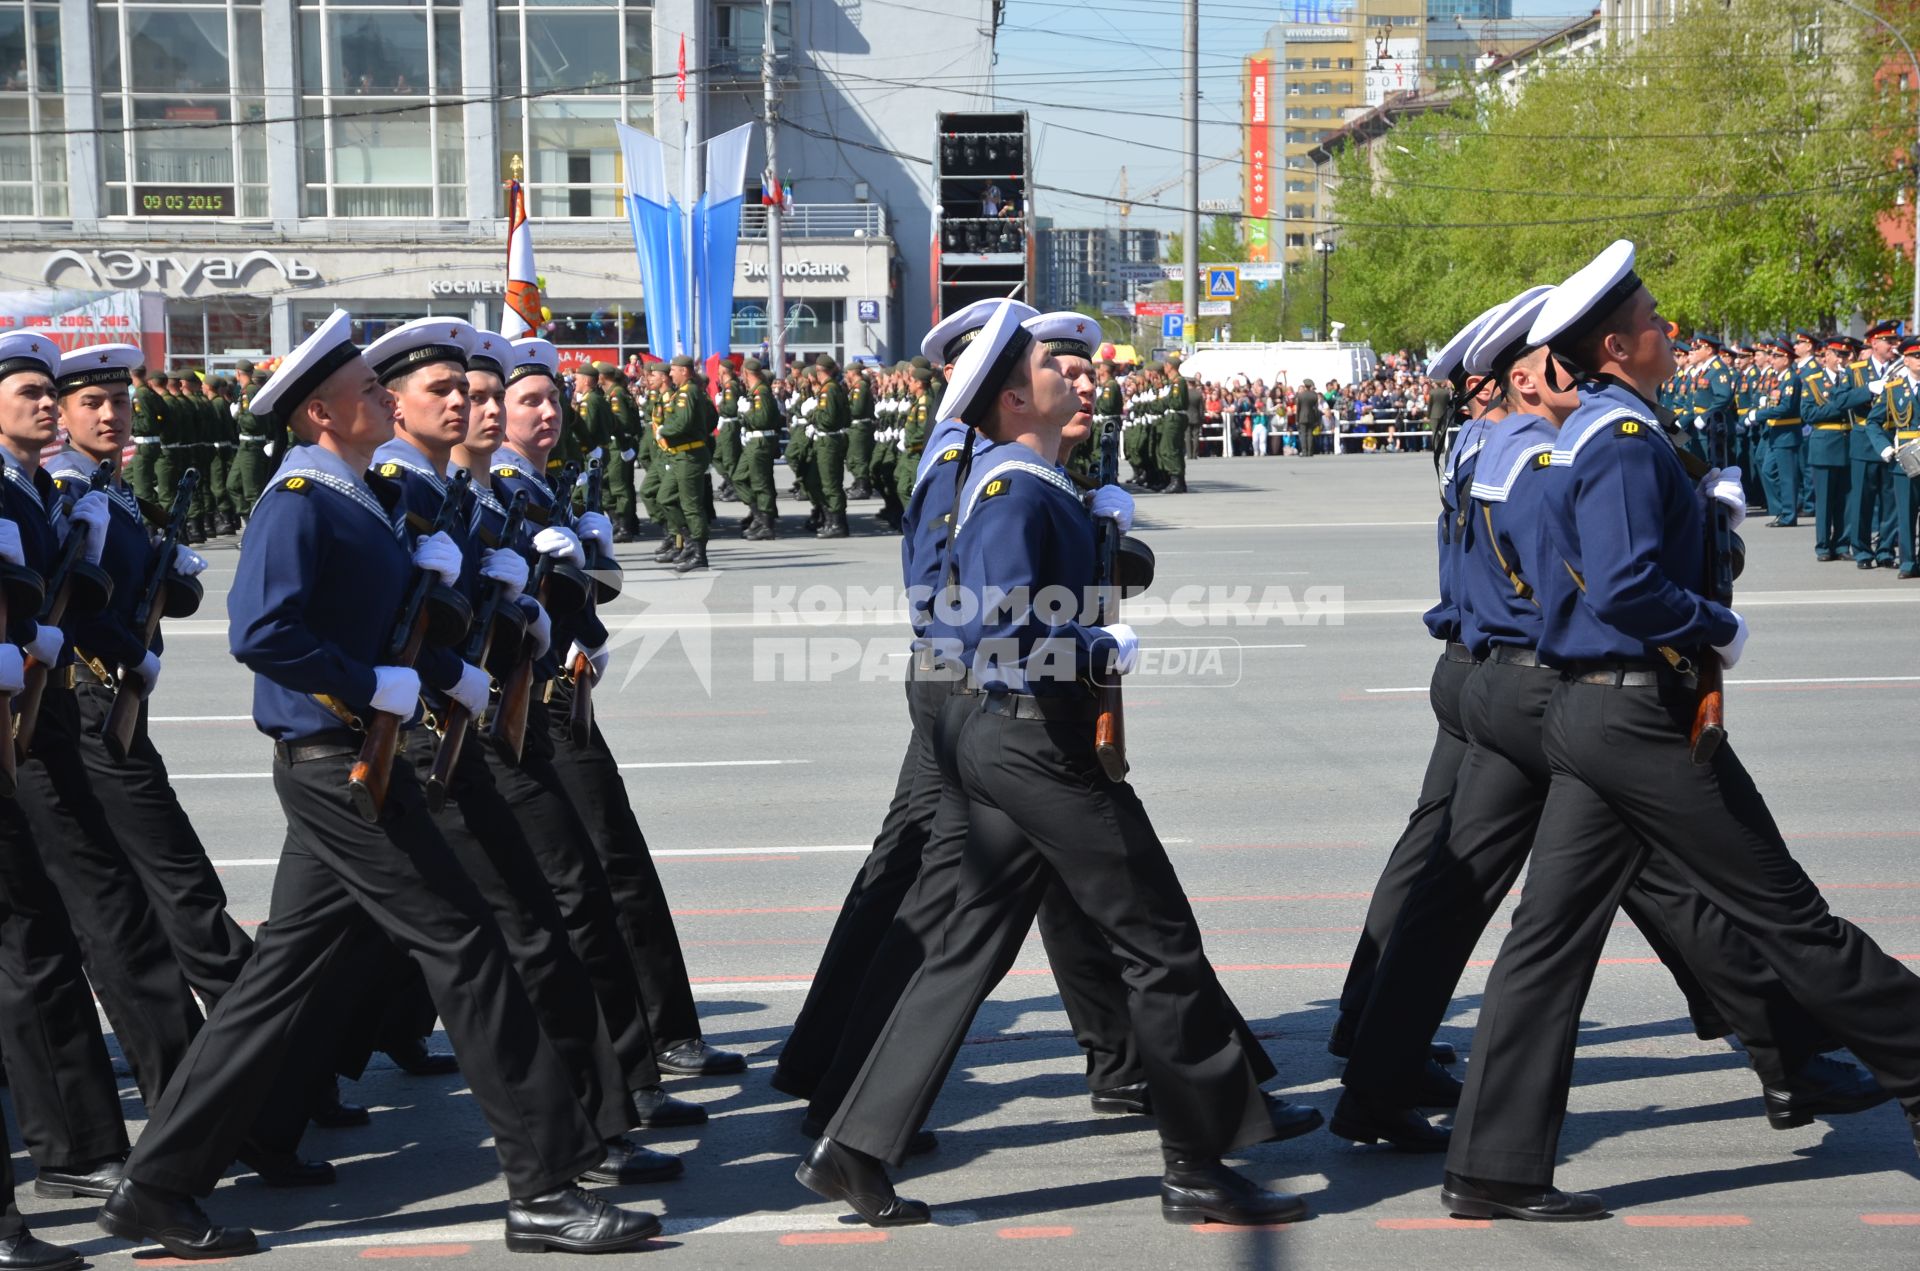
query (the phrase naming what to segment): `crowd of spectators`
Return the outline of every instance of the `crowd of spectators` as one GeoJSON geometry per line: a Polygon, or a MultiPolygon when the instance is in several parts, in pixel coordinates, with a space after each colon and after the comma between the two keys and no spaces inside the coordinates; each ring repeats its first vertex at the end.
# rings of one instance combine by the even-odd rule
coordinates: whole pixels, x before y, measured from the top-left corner
{"type": "MultiPolygon", "coordinates": [[[[1305,378],[1295,387],[1283,375],[1273,384],[1239,375],[1225,382],[1203,382],[1198,386],[1203,404],[1203,437],[1227,436],[1236,455],[1331,454],[1337,432],[1343,452],[1385,452],[1429,449],[1435,387],[1405,352],[1384,358],[1373,377],[1354,385],[1332,380],[1319,384],[1305,378]]],[[[1206,448],[1217,452],[1217,440],[1206,448]]]]}

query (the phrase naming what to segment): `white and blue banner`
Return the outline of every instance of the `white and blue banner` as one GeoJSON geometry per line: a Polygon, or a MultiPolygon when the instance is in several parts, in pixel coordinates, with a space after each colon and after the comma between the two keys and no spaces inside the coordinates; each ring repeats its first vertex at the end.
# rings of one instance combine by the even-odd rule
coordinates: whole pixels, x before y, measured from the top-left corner
{"type": "Polygon", "coordinates": [[[690,287],[686,269],[684,211],[669,193],[665,149],[655,137],[623,123],[616,123],[622,152],[627,210],[641,276],[649,346],[654,355],[664,359],[691,351],[693,336],[690,287]]]}
{"type": "Polygon", "coordinates": [[[697,316],[701,352],[708,357],[729,355],[739,233],[753,124],[743,124],[707,142],[705,190],[695,208],[693,220],[697,316]]]}

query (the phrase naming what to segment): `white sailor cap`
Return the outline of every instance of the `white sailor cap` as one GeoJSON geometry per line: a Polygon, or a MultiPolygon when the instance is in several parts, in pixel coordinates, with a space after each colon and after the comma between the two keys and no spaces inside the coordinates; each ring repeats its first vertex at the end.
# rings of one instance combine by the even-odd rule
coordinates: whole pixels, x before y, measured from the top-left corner
{"type": "Polygon", "coordinates": [[[550,341],[536,337],[526,337],[512,341],[507,351],[508,357],[502,362],[506,372],[506,382],[510,385],[526,378],[542,375],[559,380],[559,355],[557,349],[550,341]]]}
{"type": "Polygon", "coordinates": [[[936,412],[939,419],[959,419],[971,427],[977,427],[986,419],[1009,376],[1034,343],[1034,335],[1021,324],[1034,314],[1031,307],[1012,300],[991,302],[998,307],[980,325],[955,364],[953,377],[936,412]]]}
{"type": "Polygon", "coordinates": [[[1461,369],[1467,350],[1481,331],[1504,308],[1504,303],[1492,306],[1477,316],[1451,338],[1430,360],[1427,374],[1431,379],[1452,379],[1456,371],[1461,369]]]}
{"type": "Polygon", "coordinates": [[[38,372],[53,378],[57,373],[62,357],[60,348],[50,333],[38,330],[22,330],[0,336],[0,378],[21,372],[38,372]]]}
{"type": "Polygon", "coordinates": [[[384,334],[366,347],[364,356],[381,382],[385,384],[420,367],[439,362],[455,363],[465,370],[474,344],[475,330],[466,320],[448,317],[428,317],[409,321],[384,334]]]}
{"type": "Polygon", "coordinates": [[[56,389],[61,396],[89,386],[130,383],[133,371],[143,365],[144,353],[138,346],[125,343],[113,343],[84,348],[67,353],[61,357],[56,376],[56,389]]]}
{"type": "Polygon", "coordinates": [[[1047,345],[1054,353],[1075,356],[1091,360],[1093,352],[1101,337],[1101,329],[1098,323],[1084,314],[1072,311],[1056,311],[1038,315],[1025,320],[1022,325],[1034,338],[1047,345]]]}
{"type": "Polygon", "coordinates": [[[1549,283],[1527,289],[1497,310],[1492,318],[1486,322],[1464,356],[1463,366],[1469,375],[1503,374],[1518,358],[1534,347],[1527,335],[1541,310],[1548,304],[1556,288],[1549,283]]]}
{"type": "Polygon", "coordinates": [[[1011,305],[1017,313],[1016,323],[1039,315],[1037,310],[1021,302],[1002,299],[985,299],[968,305],[946,318],[929,331],[921,342],[921,353],[936,366],[956,363],[967,346],[1001,307],[1011,305]]]}
{"type": "Polygon", "coordinates": [[[334,373],[360,357],[360,350],[351,339],[351,315],[345,310],[335,309],[316,330],[282,359],[279,367],[254,397],[250,409],[256,417],[271,417],[281,424],[289,423],[295,411],[334,373]]]}
{"type": "Polygon", "coordinates": [[[1553,344],[1564,347],[1578,342],[1634,295],[1643,284],[1634,270],[1636,245],[1625,239],[1616,241],[1559,286],[1528,331],[1527,340],[1535,346],[1553,344]]]}
{"type": "Polygon", "coordinates": [[[499,376],[504,380],[506,373],[506,363],[511,360],[511,341],[503,335],[475,328],[473,332],[474,341],[467,359],[469,371],[489,372],[499,376]]]}

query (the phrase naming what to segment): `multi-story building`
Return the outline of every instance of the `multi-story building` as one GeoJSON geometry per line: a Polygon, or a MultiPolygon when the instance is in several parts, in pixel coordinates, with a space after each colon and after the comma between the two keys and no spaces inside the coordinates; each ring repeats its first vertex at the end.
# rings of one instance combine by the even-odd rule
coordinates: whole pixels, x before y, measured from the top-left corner
{"type": "Polygon", "coordinates": [[[1427,14],[1430,21],[1451,21],[1464,22],[1512,18],[1512,0],[1428,0],[1427,14]]]}
{"type": "Polygon", "coordinates": [[[1127,300],[1136,281],[1118,270],[1120,266],[1151,266],[1161,262],[1160,234],[1157,230],[1106,227],[1086,228],[1057,228],[1044,225],[1038,232],[1038,272],[1037,285],[1043,311],[1094,308],[1127,300]]]}
{"type": "MultiPolygon", "coordinates": [[[[0,213],[0,276],[20,291],[117,295],[155,357],[206,366],[289,347],[338,304],[364,317],[366,339],[398,319],[449,312],[492,327],[500,320],[505,250],[503,183],[519,161],[557,343],[600,357],[647,349],[638,270],[625,215],[616,120],[656,132],[678,163],[685,134],[698,141],[760,117],[764,5],[746,0],[0,0],[0,119],[0,213]]],[[[788,348],[890,358],[926,325],[929,197],[923,167],[904,156],[930,154],[936,110],[984,103],[998,17],[996,0],[956,0],[933,25],[927,10],[776,0],[772,36],[784,97],[779,166],[796,203],[784,226],[788,348]]],[[[757,199],[765,145],[756,127],[735,304],[734,346],[755,348],[767,334],[765,214],[757,199]]]]}

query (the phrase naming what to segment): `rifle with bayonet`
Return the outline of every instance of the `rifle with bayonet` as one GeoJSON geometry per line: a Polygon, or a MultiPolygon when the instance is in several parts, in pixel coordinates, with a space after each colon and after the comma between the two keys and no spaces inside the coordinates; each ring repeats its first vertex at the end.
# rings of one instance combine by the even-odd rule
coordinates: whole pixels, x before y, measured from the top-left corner
{"type": "MultiPolygon", "coordinates": [[[[140,602],[132,618],[144,649],[152,650],[163,618],[175,607],[177,594],[189,598],[196,609],[200,598],[198,585],[174,575],[174,559],[199,481],[198,469],[188,469],[181,478],[162,533],[153,551],[140,602]]],[[[104,747],[115,762],[124,762],[131,749],[146,688],[136,682],[130,667],[118,669],[112,703],[99,731],[104,747]]]]}
{"type": "MultiPolygon", "coordinates": [[[[1095,668],[1096,715],[1094,740],[1096,756],[1110,781],[1123,781],[1129,768],[1125,754],[1125,733],[1120,674],[1116,668],[1095,668]]],[[[1094,584],[1097,611],[1093,619],[1095,625],[1108,625],[1118,620],[1122,592],[1121,557],[1123,535],[1119,524],[1108,517],[1095,517],[1096,565],[1094,584]]],[[[1122,444],[1120,422],[1111,420],[1103,428],[1099,444],[1097,487],[1117,483],[1122,444]]]]}
{"type": "MultiPolygon", "coordinates": [[[[534,675],[535,656],[529,643],[523,642],[518,661],[500,683],[500,695],[489,729],[489,738],[503,758],[517,766],[523,753],[534,675]]],[[[552,619],[563,615],[554,607],[565,599],[571,599],[576,610],[585,589],[571,582],[572,567],[560,565],[552,555],[541,554],[533,569],[526,593],[535,596],[552,619]]],[[[570,463],[561,469],[553,482],[553,508],[558,516],[569,506],[579,479],[579,467],[570,463]]]]}
{"type": "MultiPolygon", "coordinates": [[[[484,583],[472,630],[462,654],[463,661],[490,671],[497,634],[502,626],[507,626],[509,637],[524,629],[524,623],[514,624],[500,621],[507,613],[519,614],[503,583],[492,581],[484,583]]],[[[426,797],[430,810],[438,812],[444,807],[474,716],[462,703],[451,701],[447,708],[438,750],[427,781],[426,797]]],[[[493,546],[512,550],[521,530],[529,498],[525,490],[514,493],[493,546]]]]}

